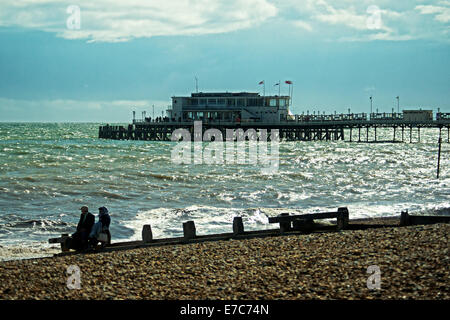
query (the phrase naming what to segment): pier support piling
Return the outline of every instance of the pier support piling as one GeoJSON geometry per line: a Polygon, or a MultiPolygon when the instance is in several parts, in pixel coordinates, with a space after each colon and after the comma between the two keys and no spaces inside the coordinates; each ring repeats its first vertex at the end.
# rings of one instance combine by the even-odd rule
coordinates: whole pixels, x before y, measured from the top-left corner
{"type": "Polygon", "coordinates": [[[441,131],[439,128],[439,132],[438,149],[438,154],[437,171],[437,179],[439,179],[440,167],[440,163],[441,147],[442,140],[441,137],[441,131]]]}

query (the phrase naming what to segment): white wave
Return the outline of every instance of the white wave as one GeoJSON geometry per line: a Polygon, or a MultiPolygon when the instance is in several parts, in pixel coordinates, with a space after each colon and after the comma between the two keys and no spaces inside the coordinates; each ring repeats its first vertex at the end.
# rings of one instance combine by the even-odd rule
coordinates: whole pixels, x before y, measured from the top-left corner
{"type": "Polygon", "coordinates": [[[152,229],[153,237],[155,238],[178,237],[183,235],[182,223],[188,221],[193,220],[196,226],[197,234],[201,235],[232,232],[232,224],[234,217],[239,216],[243,218],[245,230],[257,230],[274,228],[274,226],[268,224],[268,217],[267,213],[271,213],[272,209],[260,208],[233,208],[191,205],[185,208],[176,209],[172,208],[158,208],[142,211],[137,214],[135,219],[123,222],[125,226],[134,230],[134,234],[129,240],[140,240],[143,225],[150,224],[152,229]]]}

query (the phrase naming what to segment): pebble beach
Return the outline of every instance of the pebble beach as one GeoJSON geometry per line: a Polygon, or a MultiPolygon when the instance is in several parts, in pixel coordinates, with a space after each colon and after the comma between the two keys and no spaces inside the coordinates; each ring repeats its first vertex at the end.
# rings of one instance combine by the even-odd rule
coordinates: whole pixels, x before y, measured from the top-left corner
{"type": "Polygon", "coordinates": [[[123,251],[0,262],[0,295],[2,299],[211,299],[280,299],[293,300],[316,299],[450,299],[449,249],[448,236],[450,232],[450,224],[435,224],[431,225],[400,227],[393,226],[336,232],[301,234],[239,240],[219,241],[191,244],[141,248],[123,251]],[[69,289],[67,285],[68,274],[67,270],[72,264],[80,268],[80,289],[69,289]],[[380,283],[379,288],[368,289],[369,277],[373,274],[367,272],[370,266],[378,266],[380,283]]]}

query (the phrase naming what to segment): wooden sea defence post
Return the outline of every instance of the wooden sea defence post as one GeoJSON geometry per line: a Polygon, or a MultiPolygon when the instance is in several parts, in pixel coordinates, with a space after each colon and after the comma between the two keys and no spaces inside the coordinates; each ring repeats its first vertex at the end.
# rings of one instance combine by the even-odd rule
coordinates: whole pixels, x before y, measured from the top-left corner
{"type": "MultiPolygon", "coordinates": [[[[283,233],[291,230],[291,222],[284,222],[280,223],[280,232],[283,233]]],[[[281,213],[280,216],[289,216],[289,213],[281,213]]]]}
{"type": "Polygon", "coordinates": [[[151,225],[144,225],[142,231],[142,239],[143,243],[148,243],[152,242],[153,239],[152,234],[151,225]]]}
{"type": "Polygon", "coordinates": [[[188,240],[193,239],[196,237],[196,230],[194,221],[188,221],[184,223],[183,222],[183,226],[184,240],[188,240]]]}
{"type": "Polygon", "coordinates": [[[401,211],[400,222],[400,226],[408,226],[410,223],[410,217],[408,213],[408,210],[404,210],[406,211],[401,211]]]}
{"type": "Polygon", "coordinates": [[[236,235],[243,234],[244,232],[244,227],[242,217],[234,217],[233,222],[233,234],[236,235]]]}
{"type": "Polygon", "coordinates": [[[62,233],[61,238],[63,238],[63,240],[60,244],[62,253],[63,252],[67,252],[70,251],[69,245],[68,244],[68,240],[67,242],[69,235],[70,234],[63,234],[62,233]]]}
{"type": "Polygon", "coordinates": [[[349,220],[349,212],[347,207],[341,207],[339,208],[338,209],[337,226],[337,230],[343,230],[347,228],[349,220]]]}
{"type": "Polygon", "coordinates": [[[61,237],[59,238],[53,238],[49,239],[49,243],[59,243],[61,248],[62,253],[63,252],[67,252],[70,251],[71,241],[72,243],[71,237],[68,235],[70,234],[61,234],[61,237]]]}

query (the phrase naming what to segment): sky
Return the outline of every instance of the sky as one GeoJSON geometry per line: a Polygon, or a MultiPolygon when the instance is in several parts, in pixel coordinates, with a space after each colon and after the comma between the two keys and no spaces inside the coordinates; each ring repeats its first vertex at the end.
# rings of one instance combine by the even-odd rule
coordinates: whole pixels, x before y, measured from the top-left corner
{"type": "Polygon", "coordinates": [[[2,0],[0,4],[0,121],[87,122],[129,123],[134,109],[139,117],[144,110],[151,116],[159,116],[171,102],[171,97],[187,95],[195,91],[195,77],[200,91],[246,91],[263,93],[263,86],[257,84],[264,79],[266,95],[278,94],[277,82],[282,81],[281,94],[288,94],[287,80],[294,82],[291,111],[295,114],[318,112],[323,113],[370,112],[369,96],[373,96],[373,111],[386,112],[397,111],[397,95],[401,109],[429,109],[450,112],[450,1],[407,0],[401,1],[373,0],[369,1],[333,0],[140,0],[110,1],[2,0]]]}

